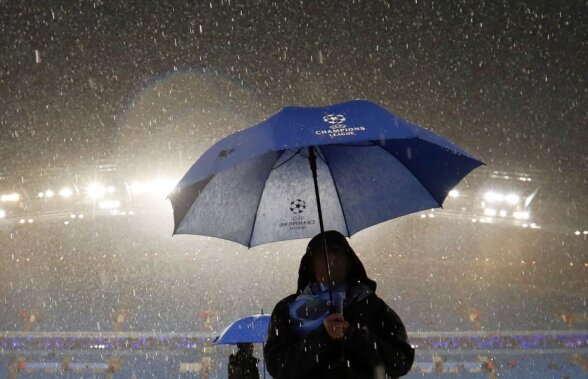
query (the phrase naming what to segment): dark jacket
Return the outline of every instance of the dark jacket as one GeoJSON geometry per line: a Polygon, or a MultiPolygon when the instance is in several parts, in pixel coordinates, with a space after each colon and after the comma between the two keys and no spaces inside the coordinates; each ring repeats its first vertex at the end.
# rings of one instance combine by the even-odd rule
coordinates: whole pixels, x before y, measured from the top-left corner
{"type": "Polygon", "coordinates": [[[240,351],[235,354],[231,354],[229,357],[229,375],[229,379],[259,379],[259,372],[257,366],[259,360],[253,356],[240,351]]]}
{"type": "MultiPolygon", "coordinates": [[[[301,262],[297,294],[290,295],[277,304],[272,314],[264,351],[268,372],[276,379],[315,378],[351,378],[356,379],[373,378],[377,366],[384,369],[388,378],[405,375],[411,368],[414,358],[414,350],[408,343],[406,331],[398,315],[375,294],[376,283],[368,278],[361,262],[343,237],[350,260],[349,286],[369,287],[369,294],[345,306],[344,317],[351,325],[345,336],[339,340],[331,339],[322,325],[317,329],[304,336],[296,332],[297,322],[290,317],[289,306],[303,290],[312,282],[313,276],[310,265],[313,240],[301,262]]],[[[330,236],[339,241],[339,236],[330,236]]]]}

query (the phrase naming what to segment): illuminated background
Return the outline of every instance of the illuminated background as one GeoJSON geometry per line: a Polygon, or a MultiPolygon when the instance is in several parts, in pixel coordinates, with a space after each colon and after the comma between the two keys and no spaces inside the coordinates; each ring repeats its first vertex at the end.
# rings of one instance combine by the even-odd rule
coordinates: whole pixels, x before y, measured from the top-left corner
{"type": "MultiPolygon", "coordinates": [[[[292,241],[246,249],[232,243],[194,236],[172,236],[172,215],[165,194],[201,153],[222,136],[258,122],[287,104],[322,105],[354,98],[367,98],[446,137],[486,162],[451,193],[444,208],[415,214],[362,231],[350,240],[378,286],[378,293],[399,313],[416,343],[429,344],[426,338],[461,338],[463,357],[451,354],[451,348],[423,349],[417,360],[424,371],[439,353],[447,360],[480,367],[479,354],[497,358],[502,375],[518,377],[509,360],[515,356],[528,375],[586,373],[588,229],[587,217],[586,91],[584,61],[587,24],[582,3],[559,4],[556,10],[540,3],[492,4],[356,2],[239,2],[223,0],[196,4],[189,2],[92,2],[67,6],[51,1],[38,5],[0,3],[1,56],[0,79],[0,322],[3,369],[18,366],[19,353],[31,357],[28,362],[61,362],[69,353],[79,361],[85,348],[64,353],[60,347],[14,349],[14,339],[33,334],[42,340],[89,334],[92,346],[106,345],[93,339],[100,333],[132,336],[211,336],[236,317],[271,310],[276,301],[294,290],[298,263],[307,241],[292,241]],[[532,340],[551,334],[549,348],[529,354],[494,345],[482,354],[467,344],[488,333],[526,336],[532,340]],[[557,335],[580,335],[578,345],[560,347],[557,335]]],[[[176,375],[179,363],[203,358],[202,343],[195,348],[181,348],[178,356],[160,351],[152,363],[170,359],[169,373],[159,375],[151,362],[127,356],[115,377],[176,375]]],[[[224,371],[227,349],[214,359],[217,374],[224,371]]],[[[103,364],[108,357],[94,354],[88,361],[103,364]]],[[[150,350],[148,342],[136,342],[139,349],[150,350]]],[[[18,377],[42,375],[40,369],[18,377]]]]}

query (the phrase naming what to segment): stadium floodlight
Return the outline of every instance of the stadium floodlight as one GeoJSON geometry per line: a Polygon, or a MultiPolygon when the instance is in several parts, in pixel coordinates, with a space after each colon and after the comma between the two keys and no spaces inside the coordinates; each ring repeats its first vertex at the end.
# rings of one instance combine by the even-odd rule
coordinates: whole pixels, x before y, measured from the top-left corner
{"type": "Polygon", "coordinates": [[[503,209],[502,208],[499,212],[499,216],[502,217],[506,217],[507,215],[507,211],[503,209]]]}
{"type": "Polygon", "coordinates": [[[54,196],[54,192],[51,190],[47,190],[45,193],[45,197],[48,198],[52,198],[54,196]]]}
{"type": "Polygon", "coordinates": [[[98,183],[94,182],[87,186],[86,191],[87,195],[91,198],[95,200],[100,198],[105,194],[106,190],[104,186],[98,183]]]}
{"type": "Polygon", "coordinates": [[[135,181],[130,184],[129,189],[132,194],[138,195],[144,193],[146,189],[144,184],[142,182],[138,181],[135,181]]]}
{"type": "Polygon", "coordinates": [[[489,202],[499,202],[504,200],[504,196],[503,194],[492,191],[487,191],[484,195],[484,199],[489,202]]]}
{"type": "Polygon", "coordinates": [[[99,208],[104,210],[109,209],[116,209],[120,208],[121,204],[122,203],[118,200],[104,200],[99,203],[99,208]]]}
{"type": "Polygon", "coordinates": [[[175,184],[172,180],[161,178],[156,178],[151,181],[150,185],[150,189],[152,193],[158,196],[165,196],[169,194],[174,188],[175,184]]]}
{"type": "Polygon", "coordinates": [[[0,210],[0,219],[2,219],[6,217],[6,211],[1,209],[0,210]]]}
{"type": "Polygon", "coordinates": [[[45,193],[41,192],[38,193],[38,198],[43,198],[45,195],[45,193]]]}
{"type": "Polygon", "coordinates": [[[496,209],[492,208],[485,208],[484,210],[484,214],[487,216],[492,216],[490,217],[496,216],[497,212],[496,209]]]}
{"type": "Polygon", "coordinates": [[[59,195],[64,198],[68,198],[72,196],[73,192],[71,188],[67,187],[63,187],[59,192],[59,195]]]}
{"type": "Polygon", "coordinates": [[[106,192],[111,194],[115,192],[116,190],[116,188],[115,187],[111,185],[111,186],[106,187],[106,192]]]}
{"type": "Polygon", "coordinates": [[[453,188],[450,192],[449,190],[448,196],[452,198],[458,198],[460,194],[458,190],[454,189],[453,188]]]}
{"type": "Polygon", "coordinates": [[[526,220],[530,218],[530,215],[528,211],[516,211],[514,212],[513,213],[513,217],[516,219],[522,220],[526,220]]]}
{"type": "Polygon", "coordinates": [[[506,195],[504,198],[505,201],[512,205],[515,205],[519,203],[520,202],[520,198],[518,195],[514,194],[511,193],[511,194],[506,195]]]}
{"type": "Polygon", "coordinates": [[[9,194],[4,194],[0,196],[0,201],[3,202],[16,202],[20,200],[20,195],[17,193],[7,193],[9,194]]]}

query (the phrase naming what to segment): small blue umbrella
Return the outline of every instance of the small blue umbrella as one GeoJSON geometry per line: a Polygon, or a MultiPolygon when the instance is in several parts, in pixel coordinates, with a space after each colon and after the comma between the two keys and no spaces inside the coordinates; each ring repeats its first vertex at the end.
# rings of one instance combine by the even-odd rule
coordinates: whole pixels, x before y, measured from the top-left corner
{"type": "Polygon", "coordinates": [[[459,147],[430,131],[399,118],[381,106],[365,100],[355,100],[324,107],[287,107],[259,124],[232,134],[214,144],[188,171],[169,196],[174,212],[174,234],[196,234],[231,240],[249,247],[276,241],[312,237],[326,229],[335,229],[348,237],[367,227],[407,214],[441,206],[449,191],[472,170],[483,163],[459,147]]]}
{"type": "Polygon", "coordinates": [[[242,318],[234,322],[226,328],[223,331],[214,341],[215,344],[226,344],[249,343],[263,343],[266,338],[270,320],[270,316],[268,315],[259,314],[242,318]]]}

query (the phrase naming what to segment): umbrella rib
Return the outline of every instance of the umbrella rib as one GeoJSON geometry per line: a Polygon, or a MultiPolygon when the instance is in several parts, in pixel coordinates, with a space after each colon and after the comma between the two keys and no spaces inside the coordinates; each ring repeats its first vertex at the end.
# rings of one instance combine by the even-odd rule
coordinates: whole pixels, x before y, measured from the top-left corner
{"type": "Polygon", "coordinates": [[[299,148],[294,154],[288,158],[283,162],[279,164],[271,169],[272,171],[282,166],[288,162],[300,153],[300,151],[304,148],[299,148]]]}
{"type": "MultiPolygon", "coordinates": [[[[248,241],[248,248],[251,248],[251,245],[253,234],[254,233],[259,209],[267,184],[267,180],[269,176],[273,170],[273,168],[269,170],[264,181],[263,188],[260,194],[259,198],[254,215],[254,217],[251,230],[250,237],[248,241]]],[[[278,160],[281,155],[280,155],[276,158],[276,162],[278,160]]],[[[291,156],[288,160],[292,159],[292,157],[291,156]]],[[[297,155],[298,154],[294,154],[293,156],[297,155]]]]}
{"type": "MultiPolygon", "coordinates": [[[[412,175],[421,185],[431,197],[438,205],[438,207],[443,208],[441,202],[439,202],[431,192],[417,176],[409,169],[403,161],[399,159],[392,153],[386,149],[381,145],[377,143],[375,143],[376,146],[380,148],[393,157],[404,167],[405,167],[407,171],[411,173],[412,175]]],[[[414,137],[414,139],[419,139],[418,137],[414,137]]]]}
{"type": "Polygon", "coordinates": [[[371,141],[367,141],[370,143],[366,144],[361,144],[357,143],[351,144],[352,143],[329,144],[330,145],[335,146],[354,147],[371,147],[377,144],[377,143],[371,141]]]}
{"type": "Polygon", "coordinates": [[[335,178],[327,162],[323,152],[318,149],[316,149],[320,151],[320,155],[323,156],[323,160],[328,170],[332,180],[333,180],[333,184],[337,195],[338,201],[340,206],[344,221],[345,227],[347,232],[347,236],[350,237],[350,233],[344,209],[342,205],[342,203],[340,195],[335,178]]]}

